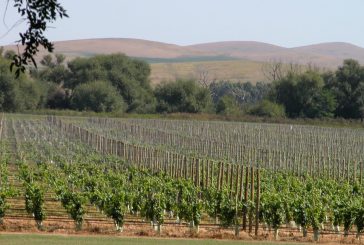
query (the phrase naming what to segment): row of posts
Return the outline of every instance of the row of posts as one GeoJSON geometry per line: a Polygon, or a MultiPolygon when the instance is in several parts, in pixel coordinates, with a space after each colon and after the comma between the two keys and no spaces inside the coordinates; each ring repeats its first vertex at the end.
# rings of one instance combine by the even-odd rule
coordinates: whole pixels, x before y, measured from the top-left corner
{"type": "Polygon", "coordinates": [[[242,228],[246,231],[248,227],[250,234],[253,230],[253,226],[255,226],[255,232],[257,235],[259,224],[260,177],[260,169],[253,166],[247,166],[206,159],[197,158],[150,147],[139,146],[116,140],[110,139],[69,123],[63,121],[55,117],[51,116],[47,119],[51,124],[58,127],[64,134],[71,139],[80,141],[92,147],[100,153],[116,155],[135,167],[142,169],[147,169],[153,172],[158,172],[162,171],[174,178],[192,179],[196,186],[201,187],[202,189],[214,186],[219,190],[223,188],[228,188],[231,197],[240,201],[255,203],[255,209],[251,208],[248,211],[245,204],[243,210],[242,228]]]}

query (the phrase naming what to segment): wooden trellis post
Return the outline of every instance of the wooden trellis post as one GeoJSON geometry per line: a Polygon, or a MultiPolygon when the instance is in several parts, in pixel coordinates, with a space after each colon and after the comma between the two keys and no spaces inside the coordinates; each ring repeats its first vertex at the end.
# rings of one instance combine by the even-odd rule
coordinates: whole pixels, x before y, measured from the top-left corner
{"type": "MultiPolygon", "coordinates": [[[[248,194],[249,176],[249,168],[247,165],[245,172],[245,177],[244,194],[244,200],[245,204],[249,203],[248,202],[248,194]]],[[[243,222],[242,227],[243,225],[243,230],[246,231],[247,215],[247,209],[246,205],[245,206],[244,204],[243,211],[243,222]]]]}
{"type": "Polygon", "coordinates": [[[256,201],[255,218],[255,236],[259,235],[258,234],[259,222],[259,217],[260,199],[260,171],[259,167],[256,171],[256,181],[257,185],[256,196],[256,201]]]}
{"type": "MultiPolygon", "coordinates": [[[[252,204],[254,201],[254,168],[252,165],[251,170],[251,172],[250,177],[251,175],[250,192],[250,200],[252,204]]],[[[251,233],[253,228],[253,208],[251,207],[249,211],[249,233],[251,233]]]]}

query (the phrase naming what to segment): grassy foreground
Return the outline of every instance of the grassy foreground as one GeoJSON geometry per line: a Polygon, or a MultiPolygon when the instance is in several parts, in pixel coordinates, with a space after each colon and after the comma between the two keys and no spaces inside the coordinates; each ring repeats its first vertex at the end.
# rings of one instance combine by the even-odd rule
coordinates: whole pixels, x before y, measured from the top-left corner
{"type": "MultiPolygon", "coordinates": [[[[202,240],[166,239],[131,238],[112,237],[102,236],[73,236],[51,235],[29,234],[0,234],[0,245],[46,245],[50,244],[55,245],[66,245],[73,244],[82,245],[84,244],[91,245],[95,244],[112,245],[116,244],[121,245],[180,245],[187,245],[185,244],[194,245],[196,244],[201,245],[236,245],[234,244],[247,245],[251,244],[258,245],[263,245],[272,244],[272,242],[260,242],[238,241],[216,240],[202,240]]],[[[285,245],[289,245],[289,243],[279,243],[285,245]]],[[[296,245],[299,243],[291,243],[296,245]]]]}

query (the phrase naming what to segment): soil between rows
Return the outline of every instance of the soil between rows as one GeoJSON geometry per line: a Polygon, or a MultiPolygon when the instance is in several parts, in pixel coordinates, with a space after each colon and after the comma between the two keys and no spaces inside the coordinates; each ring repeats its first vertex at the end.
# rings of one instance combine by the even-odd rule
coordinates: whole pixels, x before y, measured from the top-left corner
{"type": "MultiPolygon", "coordinates": [[[[52,220],[48,221],[44,220],[44,231],[37,230],[34,220],[22,220],[14,218],[5,218],[3,225],[0,225],[0,234],[41,234],[75,236],[100,236],[119,237],[152,238],[175,239],[208,239],[231,240],[238,240],[252,242],[264,242],[293,243],[309,243],[313,242],[312,232],[306,238],[302,237],[302,233],[292,229],[288,230],[284,229],[280,230],[279,235],[279,239],[277,242],[274,238],[273,232],[264,231],[263,229],[259,229],[259,235],[256,236],[240,230],[239,237],[234,236],[234,228],[225,228],[205,226],[201,227],[198,234],[192,232],[187,225],[169,224],[162,227],[161,235],[158,235],[148,223],[140,223],[136,224],[128,223],[124,225],[124,231],[120,233],[115,231],[113,225],[111,224],[88,221],[86,219],[82,231],[74,231],[74,222],[56,221],[52,220]]],[[[343,234],[325,234],[320,236],[318,243],[329,244],[361,244],[354,234],[344,237],[343,234]]]]}

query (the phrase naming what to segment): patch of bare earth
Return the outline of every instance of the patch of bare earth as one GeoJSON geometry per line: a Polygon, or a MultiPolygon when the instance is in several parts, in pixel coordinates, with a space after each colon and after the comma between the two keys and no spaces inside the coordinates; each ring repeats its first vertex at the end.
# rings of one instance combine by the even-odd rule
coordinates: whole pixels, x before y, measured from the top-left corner
{"type": "MultiPolygon", "coordinates": [[[[259,235],[255,236],[241,230],[238,238],[234,234],[234,229],[221,228],[216,226],[202,226],[198,233],[191,231],[187,224],[182,225],[176,224],[170,224],[162,226],[162,231],[160,235],[154,230],[149,223],[129,223],[125,224],[123,232],[118,232],[114,230],[114,226],[110,223],[105,223],[85,221],[81,231],[75,231],[74,224],[71,220],[67,221],[45,221],[43,231],[37,229],[34,220],[29,220],[13,219],[5,218],[3,223],[0,227],[0,233],[30,233],[85,236],[94,235],[116,236],[123,237],[145,237],[152,238],[183,239],[212,239],[235,240],[243,240],[252,242],[269,241],[269,242],[310,243],[314,242],[310,232],[305,239],[300,232],[292,230],[283,230],[279,232],[279,239],[275,240],[272,232],[259,230],[259,235]]],[[[346,237],[336,234],[326,234],[320,236],[318,243],[326,244],[330,245],[335,244],[361,244],[359,240],[353,235],[346,237]]]]}

